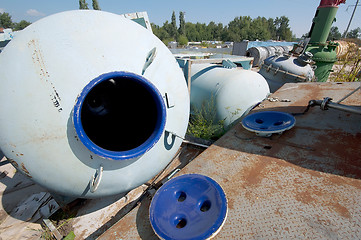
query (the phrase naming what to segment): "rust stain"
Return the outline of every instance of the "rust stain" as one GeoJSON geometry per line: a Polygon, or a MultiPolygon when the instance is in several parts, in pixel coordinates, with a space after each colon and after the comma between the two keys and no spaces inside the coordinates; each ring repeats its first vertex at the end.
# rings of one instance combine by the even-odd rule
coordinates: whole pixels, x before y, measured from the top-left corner
{"type": "Polygon", "coordinates": [[[33,62],[37,68],[36,69],[38,73],[41,80],[47,83],[48,89],[50,92],[50,99],[57,110],[59,112],[60,112],[64,109],[61,107],[61,98],[54,85],[50,80],[50,75],[46,68],[46,63],[45,65],[44,57],[40,48],[38,40],[34,39],[33,39],[28,42],[28,47],[33,50],[32,58],[33,62]]]}
{"type": "Polygon", "coordinates": [[[337,202],[333,202],[335,201],[329,203],[330,208],[331,208],[335,211],[341,216],[347,218],[351,218],[351,215],[348,209],[344,206],[337,202]]]}
{"type": "Polygon", "coordinates": [[[21,163],[21,168],[24,173],[24,174],[30,178],[32,178],[32,177],[27,169],[24,164],[25,163],[21,163]]]}

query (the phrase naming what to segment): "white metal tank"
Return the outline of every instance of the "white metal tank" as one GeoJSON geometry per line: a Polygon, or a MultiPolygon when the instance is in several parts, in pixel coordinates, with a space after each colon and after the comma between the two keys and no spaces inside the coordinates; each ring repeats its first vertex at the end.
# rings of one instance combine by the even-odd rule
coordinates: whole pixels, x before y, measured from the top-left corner
{"type": "Polygon", "coordinates": [[[224,126],[227,127],[244,115],[247,114],[250,109],[267,97],[270,91],[266,81],[259,73],[249,70],[245,70],[241,68],[224,68],[220,65],[212,64],[193,64],[191,70],[192,79],[191,92],[191,104],[192,108],[199,109],[210,103],[214,109],[214,119],[212,119],[215,124],[222,120],[224,126]]]}
{"type": "Polygon", "coordinates": [[[45,18],[31,25],[21,32],[8,44],[0,55],[0,88],[3,92],[0,96],[0,146],[2,151],[17,168],[36,182],[57,194],[72,197],[93,198],[126,192],[146,182],[162,170],[175,155],[182,141],[171,133],[181,136],[185,135],[189,117],[189,98],[184,76],[175,59],[165,45],[149,31],[132,21],[115,14],[98,11],[79,10],[60,13],[45,18]]]}
{"type": "Polygon", "coordinates": [[[314,67],[310,65],[314,62],[310,59],[312,58],[312,53],[306,52],[297,57],[293,56],[290,54],[285,54],[275,55],[265,59],[261,67],[259,72],[267,81],[269,85],[270,89],[272,93],[276,91],[286,83],[305,82],[310,81],[314,79],[314,67]]]}

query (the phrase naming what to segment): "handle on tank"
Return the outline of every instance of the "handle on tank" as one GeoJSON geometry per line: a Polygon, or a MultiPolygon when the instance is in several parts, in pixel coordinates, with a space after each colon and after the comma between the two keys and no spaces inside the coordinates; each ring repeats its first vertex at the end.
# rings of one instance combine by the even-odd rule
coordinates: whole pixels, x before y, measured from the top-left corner
{"type": "Polygon", "coordinates": [[[148,54],[146,58],[146,60],[142,70],[142,74],[143,76],[145,72],[148,67],[150,66],[154,59],[156,55],[156,47],[154,47],[148,54]]]}
{"type": "Polygon", "coordinates": [[[103,167],[104,166],[100,165],[96,172],[92,177],[90,181],[90,192],[93,193],[96,191],[99,185],[102,178],[103,172],[103,167]]]}

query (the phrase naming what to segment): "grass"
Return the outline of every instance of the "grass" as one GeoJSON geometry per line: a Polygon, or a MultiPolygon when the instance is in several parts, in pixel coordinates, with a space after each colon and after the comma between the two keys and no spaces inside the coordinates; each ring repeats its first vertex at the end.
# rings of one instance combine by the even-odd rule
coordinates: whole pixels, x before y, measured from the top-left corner
{"type": "Polygon", "coordinates": [[[224,120],[219,121],[215,121],[216,117],[216,110],[213,97],[211,97],[209,101],[205,101],[200,108],[192,108],[192,112],[187,130],[187,134],[191,135],[191,136],[208,140],[216,140],[220,138],[226,131],[224,127],[224,120]]]}

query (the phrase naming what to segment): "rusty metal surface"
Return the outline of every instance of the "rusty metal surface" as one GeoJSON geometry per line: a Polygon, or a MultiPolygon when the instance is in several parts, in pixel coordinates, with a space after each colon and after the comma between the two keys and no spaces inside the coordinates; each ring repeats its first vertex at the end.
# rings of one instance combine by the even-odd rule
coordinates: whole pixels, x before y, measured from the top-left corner
{"type": "MultiPolygon", "coordinates": [[[[181,170],[178,175],[193,173],[203,174],[213,178],[221,185],[227,196],[229,207],[227,220],[220,232],[214,239],[361,239],[361,115],[334,110],[323,111],[318,107],[313,107],[306,114],[296,116],[296,126],[280,135],[274,135],[270,138],[263,138],[249,132],[238,124],[214,144],[181,170]]],[[[332,97],[335,102],[360,85],[360,83],[300,83],[285,85],[271,96],[275,99],[286,99],[290,101],[272,101],[266,100],[253,111],[274,110],[292,113],[301,113],[305,110],[309,100],[332,97]]],[[[100,239],[152,239],[156,238],[150,227],[148,217],[148,201],[140,205],[102,235],[100,239]]],[[[361,106],[361,91],[358,91],[341,103],[350,105],[361,106]]]]}

